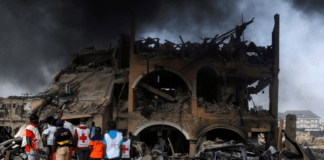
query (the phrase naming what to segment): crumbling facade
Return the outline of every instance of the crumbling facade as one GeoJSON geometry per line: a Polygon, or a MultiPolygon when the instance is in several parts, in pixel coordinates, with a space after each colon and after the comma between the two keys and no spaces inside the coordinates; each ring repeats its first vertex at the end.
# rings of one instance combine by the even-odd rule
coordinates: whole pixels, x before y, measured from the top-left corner
{"type": "Polygon", "coordinates": [[[196,146],[205,140],[213,140],[217,137],[228,140],[234,139],[240,141],[244,141],[257,139],[257,133],[265,133],[267,144],[276,146],[278,102],[279,44],[279,15],[275,15],[275,25],[272,34],[272,46],[258,47],[251,41],[248,45],[241,41],[241,36],[246,26],[250,24],[252,20],[220,36],[202,39],[203,43],[184,42],[180,36],[182,44],[175,44],[166,40],[165,44],[160,44],[158,39],[149,38],[144,40],[134,41],[134,27],[132,31],[131,40],[128,107],[128,130],[134,133],[140,140],[145,141],[146,136],[140,134],[146,129],[155,126],[169,126],[181,132],[183,136],[189,143],[189,153],[194,153],[196,146]],[[263,89],[270,84],[270,111],[249,111],[248,101],[251,94],[258,94],[263,89]],[[260,83],[255,87],[247,87],[257,81],[260,83]],[[230,38],[228,43],[223,42],[226,38],[230,38]]]}
{"type": "Polygon", "coordinates": [[[258,47],[252,42],[242,41],[241,37],[244,30],[254,19],[239,26],[222,35],[211,38],[201,38],[203,42],[199,43],[184,42],[180,35],[181,44],[176,44],[166,40],[163,45],[158,38],[150,38],[135,41],[135,32],[134,17],[132,17],[131,37],[122,33],[118,41],[118,45],[108,50],[96,50],[92,48],[88,48],[78,53],[72,54],[71,64],[53,77],[53,82],[46,92],[40,94],[33,102],[37,104],[28,113],[37,113],[43,122],[50,116],[58,116],[59,110],[64,107],[63,119],[72,121],[76,126],[80,118],[88,118],[88,122],[95,121],[96,125],[100,127],[105,131],[109,120],[116,121],[118,129],[131,132],[135,135],[137,140],[145,142],[150,148],[157,144],[163,145],[171,143],[175,153],[185,153],[194,154],[203,142],[209,140],[221,139],[225,141],[234,140],[245,143],[249,140],[257,142],[259,133],[265,133],[265,142],[269,145],[277,146],[277,134],[279,53],[279,15],[275,15],[275,23],[272,35],[272,45],[265,47],[258,47]],[[248,103],[250,95],[260,93],[266,86],[270,86],[270,111],[249,108],[248,103]],[[259,82],[254,88],[249,85],[259,82]]]}

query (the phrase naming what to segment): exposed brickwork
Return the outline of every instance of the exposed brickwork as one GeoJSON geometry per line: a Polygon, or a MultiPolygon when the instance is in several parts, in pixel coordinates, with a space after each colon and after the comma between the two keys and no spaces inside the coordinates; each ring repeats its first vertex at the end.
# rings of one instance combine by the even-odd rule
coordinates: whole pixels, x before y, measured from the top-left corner
{"type": "MultiPolygon", "coordinates": [[[[206,128],[212,126],[218,125],[231,126],[242,132],[247,137],[252,128],[270,128],[272,121],[276,121],[276,119],[268,115],[252,115],[246,112],[239,113],[237,110],[231,111],[229,115],[219,115],[206,113],[203,108],[198,107],[197,102],[196,95],[192,95],[191,100],[191,113],[182,113],[181,117],[179,113],[157,112],[153,112],[148,120],[137,111],[134,111],[133,104],[134,103],[133,90],[132,86],[141,75],[147,71],[147,61],[135,55],[131,54],[130,57],[129,88],[129,98],[128,109],[129,113],[128,126],[128,130],[133,133],[154,122],[170,122],[178,126],[188,134],[191,140],[190,149],[191,155],[194,151],[196,146],[196,140],[200,137],[196,137],[206,128]],[[242,115],[243,125],[241,119],[240,115],[242,115]]],[[[206,66],[212,66],[217,74],[221,77],[223,76],[222,70],[224,63],[213,62],[208,59],[204,59],[189,65],[188,61],[182,60],[169,60],[153,59],[149,61],[149,69],[155,68],[156,65],[175,70],[181,73],[190,84],[192,89],[195,90],[196,86],[196,75],[199,69],[206,64],[206,66]]]]}

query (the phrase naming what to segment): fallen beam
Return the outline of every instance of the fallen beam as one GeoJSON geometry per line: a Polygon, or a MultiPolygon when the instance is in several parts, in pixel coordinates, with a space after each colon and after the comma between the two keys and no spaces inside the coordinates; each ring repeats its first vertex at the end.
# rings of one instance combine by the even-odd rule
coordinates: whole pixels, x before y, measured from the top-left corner
{"type": "Polygon", "coordinates": [[[171,101],[175,101],[176,99],[171,97],[170,95],[163,92],[147,84],[141,82],[140,84],[139,82],[139,86],[140,86],[155,94],[160,96],[171,101]]]}
{"type": "Polygon", "coordinates": [[[315,160],[312,156],[311,158],[311,154],[310,156],[305,149],[291,137],[284,132],[286,131],[283,131],[284,135],[285,135],[286,139],[287,140],[295,147],[299,154],[303,156],[303,160],[315,160]]]}
{"type": "Polygon", "coordinates": [[[89,118],[93,116],[91,115],[73,115],[71,116],[66,116],[61,118],[61,120],[74,119],[85,118],[89,118]]]}
{"type": "Polygon", "coordinates": [[[167,140],[168,139],[170,147],[172,152],[172,155],[174,158],[175,154],[174,149],[172,144],[168,136],[167,140]]]}
{"type": "Polygon", "coordinates": [[[48,115],[44,118],[41,119],[41,121],[46,121],[48,117],[53,116],[63,105],[67,102],[64,102],[62,103],[54,110],[48,115]]]}
{"type": "Polygon", "coordinates": [[[281,152],[282,146],[282,131],[284,123],[284,121],[282,118],[280,121],[279,131],[278,140],[278,147],[277,147],[281,152]]]}

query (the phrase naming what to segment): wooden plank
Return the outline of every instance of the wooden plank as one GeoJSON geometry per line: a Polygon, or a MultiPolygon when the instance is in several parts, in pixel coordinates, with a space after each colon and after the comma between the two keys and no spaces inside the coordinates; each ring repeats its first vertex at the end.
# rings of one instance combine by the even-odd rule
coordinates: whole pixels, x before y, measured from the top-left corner
{"type": "Polygon", "coordinates": [[[85,118],[89,118],[93,116],[91,115],[73,115],[71,116],[66,116],[61,118],[62,120],[73,119],[85,118]]]}
{"type": "Polygon", "coordinates": [[[280,121],[279,131],[278,142],[278,147],[277,147],[280,151],[282,147],[282,133],[284,122],[284,121],[282,118],[280,121]]]}
{"type": "Polygon", "coordinates": [[[172,155],[174,158],[175,154],[174,149],[172,144],[168,136],[167,140],[168,139],[170,147],[171,147],[172,155]]]}
{"type": "Polygon", "coordinates": [[[40,120],[42,121],[46,121],[48,117],[53,116],[63,105],[67,102],[64,102],[62,103],[54,110],[48,115],[44,118],[40,120]]]}
{"type": "Polygon", "coordinates": [[[156,94],[166,99],[170,100],[174,100],[174,98],[168,94],[161,91],[149,85],[142,82],[140,82],[139,85],[140,86],[155,94],[156,94]]]}
{"type": "Polygon", "coordinates": [[[251,132],[271,132],[271,129],[269,128],[251,128],[251,132]]]}
{"type": "Polygon", "coordinates": [[[6,151],[6,156],[5,160],[10,160],[10,155],[11,151],[6,151]]]}
{"type": "Polygon", "coordinates": [[[38,110],[37,115],[39,118],[40,114],[40,113],[44,105],[41,104],[38,110]]]}
{"type": "MultiPolygon", "coordinates": [[[[281,151],[282,147],[282,133],[284,121],[282,118],[280,121],[279,131],[277,148],[281,151]]],[[[279,160],[279,157],[276,159],[279,160]]]]}

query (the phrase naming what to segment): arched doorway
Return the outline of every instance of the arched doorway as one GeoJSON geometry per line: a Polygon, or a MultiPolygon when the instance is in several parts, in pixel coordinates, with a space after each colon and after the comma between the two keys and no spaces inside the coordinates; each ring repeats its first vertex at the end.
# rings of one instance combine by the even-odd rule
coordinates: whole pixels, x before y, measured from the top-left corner
{"type": "Polygon", "coordinates": [[[198,71],[196,77],[197,77],[196,88],[196,94],[198,99],[201,98],[203,98],[203,100],[212,103],[216,102],[218,103],[221,101],[220,96],[220,81],[218,76],[215,70],[212,68],[208,66],[202,66],[198,71]]]}
{"type": "Polygon", "coordinates": [[[137,134],[135,130],[136,139],[139,141],[145,142],[149,149],[155,148],[153,147],[156,146],[163,146],[164,151],[162,152],[166,152],[169,154],[167,155],[172,155],[171,149],[169,146],[169,138],[170,140],[172,145],[175,153],[180,153],[184,154],[189,153],[189,141],[186,136],[181,131],[176,128],[172,126],[158,124],[160,125],[152,125],[140,130],[137,134]]]}
{"type": "Polygon", "coordinates": [[[189,97],[191,87],[188,84],[187,80],[183,76],[169,70],[156,70],[149,73],[139,79],[136,80],[132,86],[134,90],[133,96],[134,95],[133,105],[135,111],[139,111],[148,106],[160,111],[176,112],[182,110],[184,110],[190,113],[191,111],[189,97]]]}
{"type": "Polygon", "coordinates": [[[199,133],[197,137],[201,139],[204,141],[208,140],[215,141],[216,138],[222,139],[225,142],[232,140],[236,140],[234,141],[239,142],[245,143],[247,139],[247,136],[240,130],[236,128],[231,126],[221,125],[214,125],[216,126],[211,126],[206,128],[199,133]]]}

